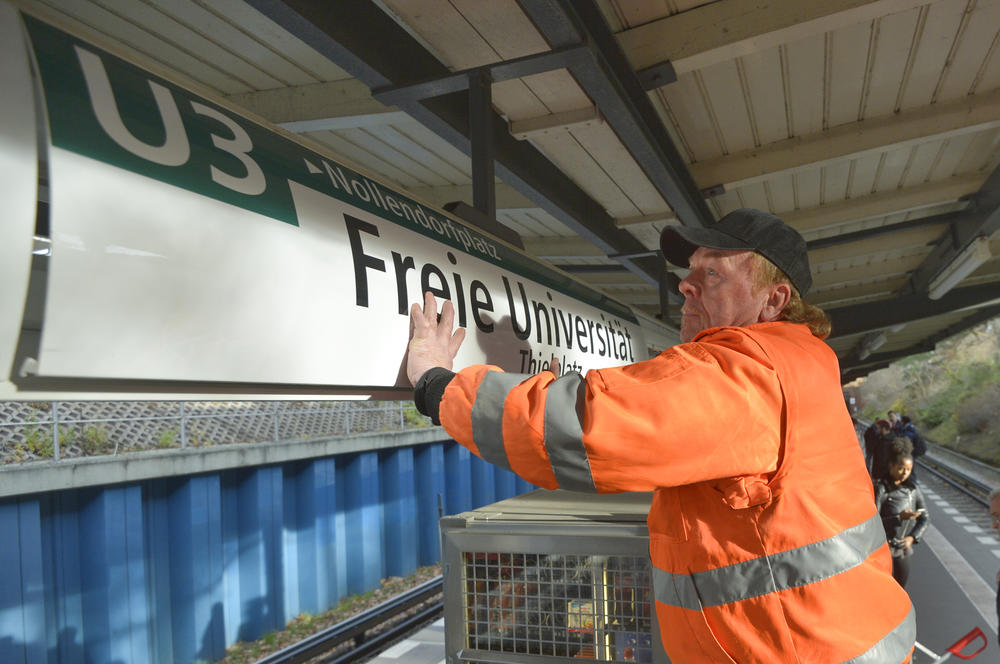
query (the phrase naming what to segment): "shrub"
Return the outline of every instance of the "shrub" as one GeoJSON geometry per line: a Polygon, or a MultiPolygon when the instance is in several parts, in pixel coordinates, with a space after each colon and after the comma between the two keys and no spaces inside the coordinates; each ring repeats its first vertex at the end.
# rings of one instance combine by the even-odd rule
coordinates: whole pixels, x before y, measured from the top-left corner
{"type": "Polygon", "coordinates": [[[1000,384],[990,384],[983,387],[978,394],[971,395],[957,406],[955,413],[960,431],[964,433],[985,433],[1000,417],[1000,384]]]}

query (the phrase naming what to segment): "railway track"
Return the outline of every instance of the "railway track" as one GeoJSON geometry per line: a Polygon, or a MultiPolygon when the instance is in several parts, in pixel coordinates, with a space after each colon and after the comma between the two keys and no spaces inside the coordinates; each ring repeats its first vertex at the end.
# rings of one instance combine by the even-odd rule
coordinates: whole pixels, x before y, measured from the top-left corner
{"type": "Polygon", "coordinates": [[[374,655],[438,618],[443,613],[443,577],[438,576],[366,611],[259,660],[256,664],[300,664],[314,660],[327,664],[344,664],[361,661],[374,655]]]}
{"type": "Polygon", "coordinates": [[[936,477],[969,498],[985,507],[989,505],[987,498],[992,488],[980,479],[971,476],[962,470],[937,457],[928,458],[928,454],[918,459],[917,464],[920,469],[931,473],[936,477]]]}

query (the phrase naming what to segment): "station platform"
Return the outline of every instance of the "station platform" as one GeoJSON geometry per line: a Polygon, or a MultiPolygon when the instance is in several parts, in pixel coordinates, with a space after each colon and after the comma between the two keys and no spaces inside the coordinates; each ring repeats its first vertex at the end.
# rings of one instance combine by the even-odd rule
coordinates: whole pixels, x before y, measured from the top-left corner
{"type": "MultiPolygon", "coordinates": [[[[943,655],[948,647],[977,626],[986,634],[988,645],[973,661],[977,664],[992,664],[1000,661],[1000,649],[997,642],[997,618],[995,604],[997,571],[1000,567],[1000,540],[990,528],[988,512],[982,507],[948,498],[951,494],[926,472],[919,480],[925,495],[932,524],[915,552],[907,588],[916,609],[918,642],[937,656],[943,655]]],[[[444,664],[444,620],[440,620],[395,645],[368,662],[375,664],[444,664]]],[[[914,653],[913,664],[930,664],[937,660],[918,648],[914,653]]],[[[949,662],[963,661],[953,656],[949,662]]]]}

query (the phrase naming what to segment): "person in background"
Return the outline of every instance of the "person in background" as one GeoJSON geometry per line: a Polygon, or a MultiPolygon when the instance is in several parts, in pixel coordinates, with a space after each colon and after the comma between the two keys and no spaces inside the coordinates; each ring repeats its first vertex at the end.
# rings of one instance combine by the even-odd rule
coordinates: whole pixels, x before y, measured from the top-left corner
{"type": "MultiPolygon", "coordinates": [[[[989,494],[988,499],[991,522],[991,526],[1000,536],[1000,488],[995,488],[989,494]]],[[[1000,570],[998,570],[996,579],[998,588],[996,603],[997,605],[998,625],[1000,625],[1000,570]]],[[[1000,627],[998,627],[998,641],[1000,641],[1000,627]]]]}
{"type": "Polygon", "coordinates": [[[671,660],[687,664],[724,662],[909,663],[915,640],[915,616],[906,592],[891,578],[891,560],[854,426],[843,403],[840,368],[833,350],[823,341],[830,331],[827,315],[802,299],[812,282],[803,236],[772,214],[743,208],[730,213],[708,228],[666,227],[659,242],[667,260],[690,271],[678,286],[684,298],[679,344],[644,362],[580,373],[545,370],[535,375],[511,374],[489,364],[451,370],[465,330],[454,331],[455,307],[446,300],[439,315],[433,294],[411,308],[411,333],[405,365],[417,407],[468,450],[540,487],[599,493],[654,491],[648,523],[654,605],[664,645],[671,660]]]}
{"type": "Polygon", "coordinates": [[[894,435],[900,435],[901,431],[902,423],[899,414],[893,410],[889,410],[887,413],[888,419],[890,424],[891,430],[894,435]]]}
{"type": "Polygon", "coordinates": [[[927,452],[927,445],[926,441],[912,422],[910,416],[904,415],[900,419],[900,434],[910,439],[913,446],[913,457],[914,461],[927,452]]]}
{"type": "Polygon", "coordinates": [[[888,471],[886,476],[877,480],[875,487],[875,500],[891,550],[893,576],[901,586],[905,587],[909,575],[910,559],[914,551],[913,546],[917,544],[929,525],[929,519],[921,491],[911,478],[913,467],[912,444],[907,437],[897,437],[890,443],[888,451],[888,471]]]}
{"type": "Polygon", "coordinates": [[[891,425],[887,419],[878,419],[864,432],[866,466],[873,482],[885,476],[888,470],[888,446],[894,437],[891,432],[891,425]]]}

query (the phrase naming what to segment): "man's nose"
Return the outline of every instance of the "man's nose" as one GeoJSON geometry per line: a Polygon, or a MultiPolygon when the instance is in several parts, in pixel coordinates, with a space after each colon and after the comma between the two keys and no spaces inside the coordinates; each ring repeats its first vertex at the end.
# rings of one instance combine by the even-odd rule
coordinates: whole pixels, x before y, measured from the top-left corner
{"type": "Polygon", "coordinates": [[[691,279],[691,275],[689,274],[678,283],[678,290],[684,297],[689,297],[696,292],[696,288],[691,279]]]}

